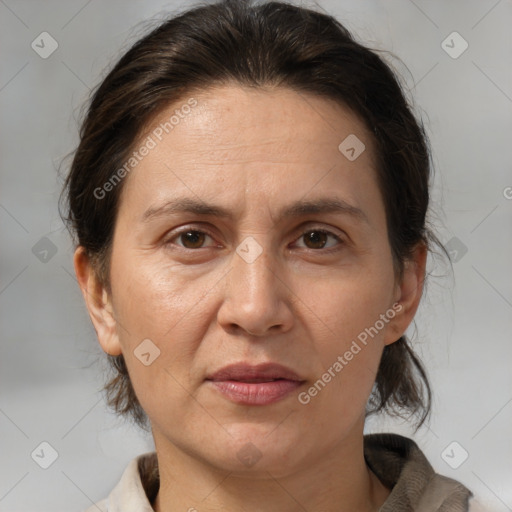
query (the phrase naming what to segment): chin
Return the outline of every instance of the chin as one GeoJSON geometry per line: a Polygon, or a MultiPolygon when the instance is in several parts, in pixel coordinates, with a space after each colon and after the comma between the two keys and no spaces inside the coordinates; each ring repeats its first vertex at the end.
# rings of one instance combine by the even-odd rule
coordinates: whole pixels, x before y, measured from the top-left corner
{"type": "Polygon", "coordinates": [[[297,466],[302,436],[297,432],[288,432],[283,429],[278,435],[277,430],[283,426],[258,424],[250,426],[246,423],[237,425],[236,428],[228,428],[232,441],[229,446],[219,448],[220,459],[216,462],[224,469],[236,474],[256,476],[260,473],[268,479],[268,472],[275,476],[284,476],[297,466]]]}

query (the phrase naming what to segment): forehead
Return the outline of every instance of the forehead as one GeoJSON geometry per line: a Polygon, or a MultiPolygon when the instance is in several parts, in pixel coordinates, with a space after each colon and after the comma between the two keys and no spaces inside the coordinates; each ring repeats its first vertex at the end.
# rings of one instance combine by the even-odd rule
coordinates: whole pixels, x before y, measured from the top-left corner
{"type": "Polygon", "coordinates": [[[168,199],[170,193],[182,196],[184,192],[207,199],[232,196],[236,191],[267,201],[284,193],[300,198],[312,191],[343,189],[346,199],[355,199],[370,187],[375,186],[375,162],[372,138],[364,123],[346,107],[329,99],[285,88],[263,89],[242,87],[232,85],[191,92],[159,112],[140,136],[134,148],[142,148],[150,139],[152,148],[137,164],[124,187],[129,195],[136,189],[138,201],[168,199]],[[365,148],[355,160],[348,159],[345,152],[347,139],[357,152],[365,148]]]}
{"type": "MultiPolygon", "coordinates": [[[[163,127],[161,138],[185,143],[184,147],[195,146],[195,155],[200,156],[213,150],[221,152],[228,149],[250,152],[255,156],[260,153],[266,156],[270,152],[280,160],[279,156],[288,159],[291,154],[305,153],[315,148],[317,153],[328,151],[326,157],[339,155],[338,144],[350,134],[357,134],[371,145],[371,135],[360,118],[345,106],[331,99],[283,87],[267,88],[251,88],[234,85],[224,85],[190,93],[159,112],[153,119],[142,138],[163,127]],[[198,104],[191,108],[187,107],[193,101],[198,104]],[[286,143],[286,147],[279,147],[279,141],[286,143]]],[[[366,156],[372,157],[370,150],[366,156]]]]}

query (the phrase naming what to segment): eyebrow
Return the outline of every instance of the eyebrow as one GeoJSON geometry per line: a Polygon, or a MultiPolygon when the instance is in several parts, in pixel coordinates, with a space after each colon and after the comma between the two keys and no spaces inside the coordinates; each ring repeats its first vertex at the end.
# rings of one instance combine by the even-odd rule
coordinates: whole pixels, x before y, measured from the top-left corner
{"type": "MultiPolygon", "coordinates": [[[[310,214],[329,213],[334,213],[346,215],[352,217],[356,220],[370,224],[367,216],[360,208],[356,207],[337,197],[325,197],[307,201],[300,200],[286,207],[279,212],[276,221],[277,223],[286,218],[296,218],[310,214]]],[[[149,222],[155,219],[178,213],[190,213],[205,216],[212,216],[232,220],[236,217],[234,213],[223,207],[191,198],[184,197],[169,201],[159,206],[155,206],[151,207],[145,211],[141,218],[142,223],[149,222]]]]}

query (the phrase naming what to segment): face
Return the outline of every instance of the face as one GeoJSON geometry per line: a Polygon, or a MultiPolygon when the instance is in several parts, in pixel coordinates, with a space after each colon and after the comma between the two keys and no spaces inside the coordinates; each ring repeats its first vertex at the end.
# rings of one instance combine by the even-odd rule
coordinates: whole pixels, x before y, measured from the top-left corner
{"type": "MultiPolygon", "coordinates": [[[[362,436],[365,409],[384,346],[397,340],[409,324],[417,307],[420,270],[406,271],[403,282],[395,282],[383,200],[377,185],[372,138],[362,122],[346,108],[328,100],[284,89],[250,90],[233,85],[192,94],[159,114],[135,148],[150,147],[125,178],[115,229],[111,262],[111,297],[104,294],[101,308],[89,307],[102,348],[112,354],[123,354],[139,401],[150,418],[157,450],[171,447],[221,469],[237,472],[270,472],[279,477],[304,468],[362,436]],[[285,367],[296,375],[271,383],[244,383],[236,380],[260,380],[246,368],[215,381],[209,380],[215,372],[238,362],[252,367],[271,362],[285,367]]],[[[77,256],[76,266],[81,284],[86,282],[77,256]]]]}

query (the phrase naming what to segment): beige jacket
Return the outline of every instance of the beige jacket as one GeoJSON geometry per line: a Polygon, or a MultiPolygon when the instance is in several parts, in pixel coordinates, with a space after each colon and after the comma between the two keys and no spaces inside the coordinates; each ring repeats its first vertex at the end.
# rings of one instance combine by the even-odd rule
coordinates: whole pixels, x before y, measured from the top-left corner
{"type": "MultiPolygon", "coordinates": [[[[436,473],[414,441],[408,438],[394,434],[372,434],[364,436],[364,453],[367,464],[383,483],[393,490],[378,512],[477,512],[481,509],[475,505],[468,506],[472,493],[462,484],[454,480],[436,473]]],[[[90,507],[86,512],[154,512],[151,504],[157,495],[159,484],[158,469],[156,453],[152,452],[138,456],[130,462],[119,482],[107,498],[90,507]]]]}

